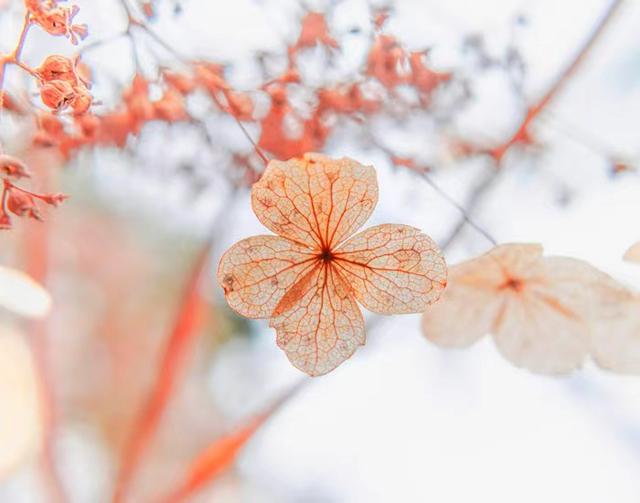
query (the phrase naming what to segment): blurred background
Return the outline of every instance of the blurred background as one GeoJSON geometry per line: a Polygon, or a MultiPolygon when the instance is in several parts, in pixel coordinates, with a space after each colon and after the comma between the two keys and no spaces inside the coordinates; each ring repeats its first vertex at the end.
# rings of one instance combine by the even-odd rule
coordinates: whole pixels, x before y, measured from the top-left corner
{"type": "MultiPolygon", "coordinates": [[[[11,66],[3,86],[23,111],[3,111],[0,132],[5,152],[23,159],[33,173],[24,186],[38,192],[63,192],[71,197],[58,208],[42,208],[44,221],[15,217],[13,228],[0,233],[0,265],[24,270],[46,287],[54,301],[48,318],[34,322],[0,309],[0,333],[13,346],[0,354],[0,367],[34,402],[16,405],[15,386],[0,386],[0,433],[3,439],[24,438],[9,461],[0,453],[0,502],[110,502],[128,461],[135,460],[122,502],[166,501],[202,450],[269,408],[293,385],[303,382],[225,465],[188,497],[194,502],[313,503],[512,501],[638,502],[640,493],[640,380],[586,367],[571,377],[545,378],[514,367],[499,355],[489,337],[467,350],[441,350],[421,334],[419,315],[367,316],[367,344],[332,374],[310,380],[289,364],[266,320],[245,320],[228,309],[214,275],[220,255],[238,239],[265,232],[250,209],[249,189],[265,167],[248,135],[268,158],[286,158],[314,150],[376,166],[381,198],[369,224],[396,222],[417,226],[441,244],[449,264],[486,252],[492,243],[463,219],[460,206],[474,223],[500,242],[540,242],[547,252],[585,259],[631,287],[640,287],[640,266],[622,262],[624,251],[640,237],[640,126],[640,2],[602,0],[366,1],[210,0],[73,0],[80,9],[73,22],[86,23],[90,33],[78,46],[33,26],[24,45],[22,60],[34,69],[50,54],[77,56],[90,78],[93,103],[87,119],[46,109],[34,78],[11,66]],[[64,131],[55,138],[46,120],[54,120],[64,131]],[[513,137],[528,117],[527,136],[513,137]]],[[[0,53],[8,53],[16,44],[25,10],[22,0],[0,1],[0,53]]]]}

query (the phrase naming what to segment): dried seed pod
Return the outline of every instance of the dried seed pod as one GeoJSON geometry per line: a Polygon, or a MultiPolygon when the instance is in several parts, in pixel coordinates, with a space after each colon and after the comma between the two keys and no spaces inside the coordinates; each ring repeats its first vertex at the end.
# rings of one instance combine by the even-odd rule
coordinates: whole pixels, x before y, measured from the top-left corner
{"type": "Polygon", "coordinates": [[[73,88],[69,82],[62,80],[54,80],[41,87],[40,93],[42,101],[45,105],[53,110],[58,111],[62,110],[68,106],[75,97],[75,93],[73,88]]]}
{"type": "Polygon", "coordinates": [[[73,61],[64,56],[56,55],[52,55],[47,57],[40,67],[35,71],[43,81],[48,82],[56,80],[63,80],[75,86],[78,82],[78,78],[76,74],[73,61]]]}
{"type": "Polygon", "coordinates": [[[79,115],[85,114],[90,108],[93,102],[93,98],[89,92],[83,87],[78,86],[74,88],[75,94],[71,102],[71,106],[74,112],[74,114],[79,115]]]}
{"type": "Polygon", "coordinates": [[[8,192],[7,203],[7,208],[14,214],[21,217],[29,217],[38,220],[42,220],[34,199],[31,195],[18,190],[11,190],[8,192]]]}

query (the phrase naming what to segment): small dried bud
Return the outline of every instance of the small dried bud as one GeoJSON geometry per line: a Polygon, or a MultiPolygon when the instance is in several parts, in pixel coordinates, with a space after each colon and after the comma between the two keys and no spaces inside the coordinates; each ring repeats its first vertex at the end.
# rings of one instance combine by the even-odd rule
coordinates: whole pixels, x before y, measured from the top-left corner
{"type": "Polygon", "coordinates": [[[52,206],[57,207],[61,205],[69,196],[61,193],[52,193],[50,194],[44,194],[39,197],[42,201],[52,206]]]}
{"type": "Polygon", "coordinates": [[[0,172],[6,176],[17,178],[26,178],[31,177],[26,166],[22,161],[14,157],[7,155],[0,155],[0,172]]]}
{"type": "Polygon", "coordinates": [[[9,190],[7,200],[7,208],[14,214],[21,217],[26,216],[37,220],[41,220],[41,216],[38,210],[34,199],[31,195],[19,190],[9,190]]]}
{"type": "Polygon", "coordinates": [[[40,93],[42,101],[46,106],[54,110],[59,111],[67,107],[75,96],[74,88],[67,82],[63,80],[54,80],[42,86],[40,93]]]}
{"type": "Polygon", "coordinates": [[[38,24],[48,33],[55,36],[66,36],[75,46],[78,42],[78,38],[83,39],[87,36],[87,29],[86,25],[73,24],[73,19],[80,10],[76,5],[70,8],[57,6],[55,2],[45,2],[41,3],[35,0],[31,0],[26,3],[27,8],[33,17],[34,21],[38,24]]]}
{"type": "Polygon", "coordinates": [[[78,79],[75,71],[74,64],[70,59],[59,55],[52,55],[47,57],[40,67],[35,71],[43,81],[48,82],[55,80],[62,80],[68,82],[73,85],[77,85],[78,79]]]}
{"type": "Polygon", "coordinates": [[[93,98],[89,92],[83,87],[77,86],[79,87],[74,88],[75,94],[71,101],[71,105],[75,114],[80,115],[85,114],[90,108],[93,102],[93,98]]]}

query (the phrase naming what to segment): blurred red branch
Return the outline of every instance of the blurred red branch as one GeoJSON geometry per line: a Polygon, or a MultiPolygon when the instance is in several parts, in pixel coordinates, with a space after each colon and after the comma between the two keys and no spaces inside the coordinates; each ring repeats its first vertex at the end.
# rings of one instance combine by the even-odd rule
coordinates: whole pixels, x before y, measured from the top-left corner
{"type": "Polygon", "coordinates": [[[226,435],[214,441],[197,456],[191,464],[185,477],[180,484],[178,488],[165,498],[160,501],[164,503],[180,503],[190,497],[204,486],[220,477],[235,461],[239,452],[254,435],[261,426],[269,419],[295,394],[310,380],[304,379],[286,391],[273,402],[269,407],[226,435]]]}
{"type": "Polygon", "coordinates": [[[115,488],[113,503],[125,501],[127,492],[155,432],[173,391],[176,380],[186,355],[201,323],[203,308],[203,301],[199,290],[201,278],[208,272],[207,267],[211,245],[207,243],[199,252],[185,287],[180,305],[149,396],[141,413],[135,422],[131,436],[125,446],[121,461],[121,465],[115,488]]]}
{"type": "MultiPolygon", "coordinates": [[[[50,366],[50,353],[48,319],[33,321],[31,331],[32,343],[38,378],[41,398],[43,421],[42,442],[43,446],[41,464],[47,488],[50,495],[50,501],[57,503],[63,503],[67,501],[67,496],[59,475],[55,457],[55,436],[57,428],[57,413],[53,383],[53,376],[50,366]]],[[[27,261],[25,265],[26,272],[42,284],[46,284],[49,267],[48,255],[49,251],[49,222],[30,224],[26,236],[25,248],[27,261]]],[[[43,180],[48,177],[43,173],[43,180]]]]}

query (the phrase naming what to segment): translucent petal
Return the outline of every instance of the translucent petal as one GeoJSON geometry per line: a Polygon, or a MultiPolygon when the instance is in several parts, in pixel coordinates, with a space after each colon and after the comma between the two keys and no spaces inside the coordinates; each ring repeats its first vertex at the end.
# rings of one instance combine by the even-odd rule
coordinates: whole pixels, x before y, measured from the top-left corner
{"type": "Polygon", "coordinates": [[[498,348],[504,356],[518,366],[527,368],[535,372],[552,374],[568,372],[580,366],[587,355],[591,353],[601,365],[609,368],[640,369],[640,349],[636,346],[640,338],[634,333],[635,323],[624,321],[623,307],[633,302],[633,294],[609,276],[583,261],[564,257],[543,257],[541,247],[533,245],[508,244],[499,246],[482,256],[451,267],[449,285],[442,299],[423,315],[423,329],[427,338],[442,345],[451,346],[468,345],[489,332],[493,335],[498,348]]]}
{"type": "Polygon", "coordinates": [[[522,243],[508,243],[497,246],[478,259],[485,260],[493,260],[502,272],[511,276],[520,274],[527,276],[531,271],[531,267],[538,263],[543,255],[543,250],[542,246],[538,244],[522,243]]]}
{"type": "Polygon", "coordinates": [[[243,316],[251,318],[269,318],[287,290],[294,285],[310,270],[317,259],[309,253],[308,249],[289,240],[276,236],[252,236],[235,244],[223,255],[218,266],[217,279],[223,289],[229,306],[243,316]]]}
{"type": "Polygon", "coordinates": [[[45,316],[50,310],[52,301],[48,292],[38,283],[29,276],[21,271],[10,268],[0,266],[0,306],[12,311],[22,316],[33,318],[39,318],[45,316]]]}
{"type": "Polygon", "coordinates": [[[502,314],[497,320],[493,332],[496,345],[502,354],[515,365],[538,373],[549,374],[567,373],[580,367],[589,350],[589,326],[580,316],[565,309],[561,304],[532,295],[508,294],[502,314]]]}
{"type": "Polygon", "coordinates": [[[38,385],[33,360],[29,348],[19,333],[3,324],[0,328],[0,412],[0,446],[0,480],[30,458],[35,455],[40,445],[42,430],[42,410],[38,385]]]}
{"type": "Polygon", "coordinates": [[[270,325],[276,329],[278,345],[286,352],[288,358],[295,367],[312,376],[324,375],[334,369],[353,354],[359,345],[365,343],[364,318],[346,283],[331,264],[320,264],[311,271],[293,288],[286,295],[276,309],[270,325]]]}
{"type": "Polygon", "coordinates": [[[532,289],[541,291],[541,295],[551,296],[572,311],[578,313],[586,319],[592,320],[609,317],[612,311],[617,312],[616,306],[620,303],[631,300],[632,296],[631,292],[607,274],[599,270],[588,263],[581,260],[565,257],[545,257],[534,270],[534,275],[538,280],[532,283],[532,289]]]}
{"type": "Polygon", "coordinates": [[[422,326],[423,334],[431,341],[443,347],[464,347],[472,344],[489,333],[502,305],[502,298],[481,285],[467,284],[463,281],[459,281],[456,275],[451,268],[447,287],[439,300],[425,311],[422,318],[422,326]]]}
{"type": "Polygon", "coordinates": [[[592,351],[595,362],[602,368],[625,374],[640,374],[640,297],[635,297],[630,301],[618,303],[617,309],[611,311],[609,316],[600,320],[593,331],[592,340],[592,351]]]}
{"type": "Polygon", "coordinates": [[[346,158],[334,160],[319,154],[305,154],[304,159],[295,158],[285,162],[271,161],[261,179],[252,187],[252,203],[255,214],[264,225],[277,234],[316,249],[331,248],[358,230],[369,217],[377,202],[378,194],[376,175],[373,167],[361,165],[355,161],[346,158]]]}
{"type": "Polygon", "coordinates": [[[626,373],[634,373],[640,370],[640,305],[632,292],[621,285],[608,275],[585,262],[576,259],[561,257],[548,257],[543,260],[539,267],[540,282],[533,285],[533,291],[553,304],[560,305],[566,310],[575,313],[589,328],[582,335],[590,338],[591,352],[596,362],[605,368],[626,373]]]}
{"type": "Polygon", "coordinates": [[[631,293],[606,274],[583,261],[565,257],[545,257],[530,266],[527,279],[523,284],[520,292],[505,290],[508,300],[501,318],[497,320],[494,334],[497,346],[505,356],[517,365],[542,373],[559,373],[568,372],[580,366],[586,355],[592,352],[592,337],[601,337],[606,333],[610,334],[611,326],[604,321],[612,319],[619,310],[619,305],[631,299],[631,293]]]}
{"type": "Polygon", "coordinates": [[[428,237],[415,228],[403,225],[386,224],[370,228],[351,238],[334,252],[333,263],[353,290],[357,300],[371,311],[383,314],[423,312],[429,305],[438,299],[447,282],[446,264],[436,244],[428,237]]]}
{"type": "Polygon", "coordinates": [[[422,329],[425,336],[433,342],[444,347],[462,347],[469,346],[491,331],[504,303],[503,287],[515,273],[522,276],[530,274],[530,265],[538,261],[542,253],[540,245],[520,244],[507,244],[497,246],[485,254],[450,267],[448,285],[439,301],[425,311],[422,321],[422,329]]]}

